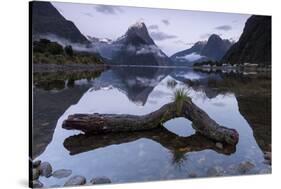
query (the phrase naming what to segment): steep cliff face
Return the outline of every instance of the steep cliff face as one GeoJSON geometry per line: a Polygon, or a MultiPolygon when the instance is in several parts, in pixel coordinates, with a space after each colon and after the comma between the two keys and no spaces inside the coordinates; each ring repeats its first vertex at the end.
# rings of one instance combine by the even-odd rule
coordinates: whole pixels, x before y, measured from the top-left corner
{"type": "Polygon", "coordinates": [[[143,22],[137,22],[128,28],[127,32],[121,37],[114,41],[111,46],[115,49],[116,53],[112,57],[112,64],[139,65],[155,65],[160,66],[169,64],[169,59],[163,51],[155,44],[153,40],[150,36],[148,32],[147,28],[143,22]]]}
{"type": "Polygon", "coordinates": [[[212,60],[219,61],[223,57],[230,47],[232,45],[230,41],[229,40],[225,40],[221,39],[221,37],[215,34],[214,34],[210,36],[207,42],[207,43],[202,50],[201,55],[205,56],[211,59],[212,60]]]}
{"type": "Polygon", "coordinates": [[[242,34],[240,37],[239,41],[232,46],[221,61],[233,64],[242,64],[246,62],[251,63],[255,63],[265,65],[271,65],[271,16],[259,16],[253,15],[248,19],[246,23],[242,34]]]}
{"type": "Polygon", "coordinates": [[[89,42],[85,36],[80,32],[73,22],[66,20],[50,2],[44,2],[34,1],[36,2],[31,2],[32,20],[32,35],[34,36],[39,35],[54,35],[58,37],[62,38],[74,43],[89,43],[89,42]]]}

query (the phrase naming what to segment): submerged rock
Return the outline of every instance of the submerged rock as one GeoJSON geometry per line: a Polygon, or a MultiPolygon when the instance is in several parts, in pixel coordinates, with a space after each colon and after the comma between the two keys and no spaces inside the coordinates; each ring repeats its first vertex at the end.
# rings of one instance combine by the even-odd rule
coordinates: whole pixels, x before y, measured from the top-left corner
{"type": "Polygon", "coordinates": [[[39,169],[35,168],[33,168],[32,171],[32,180],[37,180],[39,178],[40,174],[40,173],[39,169]]]}
{"type": "Polygon", "coordinates": [[[72,173],[72,171],[71,170],[61,169],[59,170],[57,170],[53,172],[52,176],[56,178],[60,178],[58,179],[63,178],[70,176],[72,173]]]}
{"type": "Polygon", "coordinates": [[[224,175],[224,171],[222,167],[218,166],[214,166],[216,167],[212,167],[208,169],[207,174],[207,175],[211,177],[218,176],[223,176],[224,175]]]}
{"type": "Polygon", "coordinates": [[[189,174],[189,177],[192,178],[196,178],[197,176],[198,175],[194,172],[193,172],[189,174]]]}
{"type": "Polygon", "coordinates": [[[44,163],[41,163],[39,167],[40,173],[41,175],[47,177],[47,178],[51,176],[52,174],[52,168],[50,164],[51,163],[46,162],[42,162],[44,163]]]}
{"type": "Polygon", "coordinates": [[[271,168],[266,168],[261,170],[260,169],[259,174],[271,174],[271,168]]]}
{"type": "Polygon", "coordinates": [[[86,182],[86,178],[82,176],[77,175],[75,176],[74,176],[67,180],[65,184],[63,185],[66,186],[75,186],[84,185],[86,182]]]}
{"type": "Polygon", "coordinates": [[[42,188],[43,186],[43,184],[38,180],[33,180],[32,183],[33,188],[42,188]]]}
{"type": "Polygon", "coordinates": [[[93,178],[90,182],[90,183],[95,184],[104,184],[111,183],[111,180],[109,178],[105,177],[95,177],[97,178],[93,178]]]}
{"type": "Polygon", "coordinates": [[[238,166],[238,172],[242,174],[244,174],[248,172],[255,167],[255,165],[249,161],[247,161],[240,163],[238,166]]]}

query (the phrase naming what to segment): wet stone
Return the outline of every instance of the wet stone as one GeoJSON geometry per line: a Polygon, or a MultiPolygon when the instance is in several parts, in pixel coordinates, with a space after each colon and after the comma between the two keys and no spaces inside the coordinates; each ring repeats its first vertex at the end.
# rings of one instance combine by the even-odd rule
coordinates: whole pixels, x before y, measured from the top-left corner
{"type": "Polygon", "coordinates": [[[271,156],[272,158],[271,153],[272,152],[265,152],[264,154],[264,158],[268,160],[271,160],[271,156]]]}
{"type": "Polygon", "coordinates": [[[72,172],[71,170],[63,169],[59,169],[61,170],[57,170],[53,172],[52,176],[59,179],[62,178],[64,178],[69,176],[73,173],[72,172]]]}
{"type": "Polygon", "coordinates": [[[41,162],[41,160],[38,160],[32,163],[33,164],[33,168],[36,168],[40,166],[41,162]]]}
{"type": "Polygon", "coordinates": [[[66,186],[75,186],[84,185],[86,182],[86,178],[82,176],[77,175],[72,177],[68,180],[67,180],[65,184],[63,185],[66,186]]]}
{"type": "Polygon", "coordinates": [[[44,176],[48,178],[49,177],[52,175],[52,168],[50,164],[51,163],[45,162],[44,162],[40,164],[39,168],[41,176],[44,176]]]}
{"type": "Polygon", "coordinates": [[[39,178],[40,174],[40,173],[39,169],[35,168],[33,168],[32,171],[32,180],[37,180],[39,178]]]}
{"type": "Polygon", "coordinates": [[[207,174],[207,175],[211,177],[218,176],[223,176],[224,175],[224,171],[222,167],[218,166],[214,166],[216,167],[212,167],[208,169],[207,174]]]}
{"type": "Polygon", "coordinates": [[[256,166],[254,164],[248,161],[247,161],[240,163],[238,166],[238,172],[242,174],[244,174],[248,172],[254,168],[256,166]]]}
{"type": "Polygon", "coordinates": [[[106,184],[111,183],[111,180],[109,178],[105,177],[98,177],[94,178],[90,181],[92,185],[93,184],[106,184]]]}
{"type": "Polygon", "coordinates": [[[43,186],[43,184],[38,180],[33,180],[32,183],[33,188],[42,188],[43,186]]]}
{"type": "Polygon", "coordinates": [[[260,169],[259,174],[271,174],[271,168],[266,168],[261,170],[260,169]]]}
{"type": "Polygon", "coordinates": [[[197,176],[197,174],[193,172],[189,174],[189,177],[192,178],[196,178],[197,176]]]}

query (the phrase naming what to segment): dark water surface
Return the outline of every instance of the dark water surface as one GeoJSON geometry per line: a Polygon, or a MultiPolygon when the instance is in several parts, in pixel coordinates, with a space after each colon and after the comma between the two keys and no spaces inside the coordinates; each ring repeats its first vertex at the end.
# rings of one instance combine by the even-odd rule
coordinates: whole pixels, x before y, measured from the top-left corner
{"type": "MultiPolygon", "coordinates": [[[[217,73],[196,72],[190,69],[182,68],[163,68],[115,67],[102,72],[56,73],[34,73],[34,131],[33,158],[50,162],[54,170],[61,169],[71,169],[74,175],[81,175],[86,177],[88,181],[94,177],[106,176],[114,183],[175,179],[224,175],[257,174],[271,172],[271,166],[265,162],[263,152],[271,150],[271,80],[270,73],[217,73]],[[76,113],[106,113],[143,115],[159,109],[163,105],[172,101],[173,92],[180,88],[185,88],[195,104],[208,113],[210,117],[220,124],[230,128],[234,128],[239,132],[240,138],[236,148],[218,148],[215,143],[196,133],[191,126],[191,122],[184,118],[176,118],[165,123],[163,128],[143,132],[123,133],[116,133],[94,136],[88,136],[78,131],[70,131],[62,128],[62,122],[70,115],[76,113]],[[244,162],[249,162],[255,166],[249,170],[242,166],[244,162]]],[[[63,185],[67,178],[61,179],[40,177],[40,181],[47,187],[56,184],[63,185]]]]}

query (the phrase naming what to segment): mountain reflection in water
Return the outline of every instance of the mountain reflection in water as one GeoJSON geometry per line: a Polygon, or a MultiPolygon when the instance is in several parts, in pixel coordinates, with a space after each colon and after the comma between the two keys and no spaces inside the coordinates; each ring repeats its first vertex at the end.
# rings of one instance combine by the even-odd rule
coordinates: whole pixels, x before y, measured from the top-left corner
{"type": "MultiPolygon", "coordinates": [[[[70,73],[60,73],[56,76],[48,74],[38,74],[34,82],[35,97],[34,118],[34,135],[35,143],[33,150],[36,158],[50,163],[55,169],[60,168],[70,169],[76,174],[80,174],[90,179],[94,176],[107,176],[114,182],[124,182],[167,179],[172,178],[186,178],[195,171],[198,176],[207,176],[207,170],[215,166],[222,166],[226,175],[235,175],[231,167],[245,161],[251,161],[256,165],[252,173],[256,173],[268,167],[264,162],[263,151],[271,151],[271,73],[260,73],[253,75],[245,75],[237,73],[203,72],[196,72],[191,69],[182,68],[122,67],[111,67],[113,68],[95,74],[87,73],[70,73]],[[235,148],[224,146],[220,148],[212,141],[196,133],[185,136],[181,136],[185,129],[192,129],[190,122],[183,122],[178,119],[171,120],[168,127],[166,122],[163,128],[143,132],[121,133],[115,133],[103,135],[86,135],[76,131],[67,131],[61,128],[62,123],[70,114],[79,113],[110,113],[142,115],[153,111],[172,100],[174,90],[185,87],[194,103],[208,113],[210,117],[220,124],[238,130],[240,137],[239,142],[235,148]],[[179,133],[174,133],[168,128],[174,125],[180,127],[179,133]],[[181,164],[181,169],[176,168],[176,164],[181,164]],[[45,121],[52,124],[44,125],[45,121]]],[[[55,183],[51,180],[43,180],[45,186],[50,186],[55,183]]]]}

